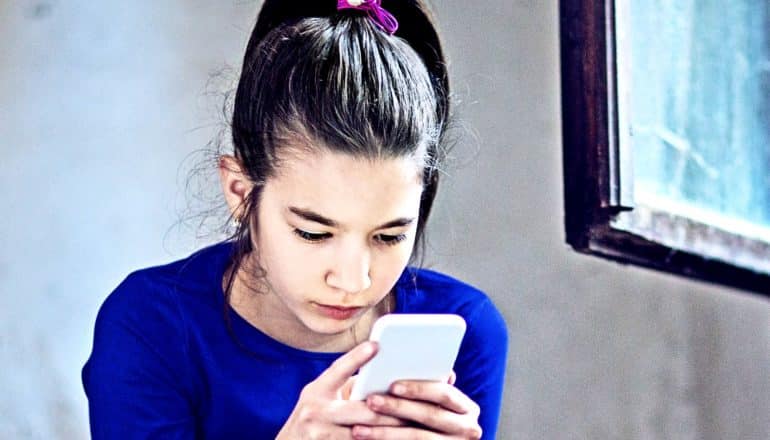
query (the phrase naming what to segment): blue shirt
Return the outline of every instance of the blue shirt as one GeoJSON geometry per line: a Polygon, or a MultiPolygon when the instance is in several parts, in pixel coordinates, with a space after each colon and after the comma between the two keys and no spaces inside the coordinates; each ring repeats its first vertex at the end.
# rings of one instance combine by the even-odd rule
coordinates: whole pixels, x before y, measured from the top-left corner
{"type": "MultiPolygon", "coordinates": [[[[222,277],[230,261],[231,243],[222,243],[201,250],[187,258],[164,266],[141,270],[131,274],[106,299],[97,316],[93,350],[81,373],[89,404],[91,431],[93,439],[247,439],[273,439],[295,406],[301,389],[327,368],[342,353],[319,353],[299,350],[276,341],[251,325],[224,304],[222,277]],[[224,310],[229,310],[230,327],[226,323],[224,310]]],[[[507,332],[501,315],[487,297],[477,289],[441,274],[426,270],[407,268],[395,285],[396,313],[455,313],[464,317],[468,326],[454,369],[457,375],[456,386],[481,406],[480,422],[485,438],[494,439],[499,416],[507,350],[507,332]]]]}

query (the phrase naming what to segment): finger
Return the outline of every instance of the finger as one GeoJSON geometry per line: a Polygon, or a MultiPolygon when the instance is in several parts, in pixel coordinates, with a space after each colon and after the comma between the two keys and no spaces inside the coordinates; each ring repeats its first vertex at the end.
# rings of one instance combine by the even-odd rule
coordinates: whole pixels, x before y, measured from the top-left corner
{"type": "Polygon", "coordinates": [[[448,380],[448,383],[451,385],[455,385],[457,377],[455,371],[452,371],[448,380]]]}
{"type": "Polygon", "coordinates": [[[371,409],[379,413],[415,422],[429,429],[439,432],[473,437],[479,430],[477,416],[470,414],[460,414],[435,404],[428,402],[404,399],[391,396],[374,395],[368,398],[367,403],[371,409]]]}
{"type": "Polygon", "coordinates": [[[360,344],[333,362],[331,366],[321,374],[315,382],[326,390],[335,394],[335,398],[338,390],[343,388],[348,379],[362,366],[368,362],[377,353],[377,344],[372,342],[365,342],[360,344]]]}
{"type": "Polygon", "coordinates": [[[479,409],[477,404],[471,399],[454,386],[446,383],[426,381],[401,381],[394,383],[391,387],[390,392],[396,396],[412,400],[418,400],[432,403],[443,407],[458,414],[478,413],[479,409]]]}
{"type": "MultiPolygon", "coordinates": [[[[447,439],[447,437],[437,433],[414,427],[382,427],[354,426],[352,430],[352,437],[357,440],[374,439],[409,439],[422,440],[447,439]]],[[[448,437],[451,439],[461,437],[448,437]]]]}
{"type": "Polygon", "coordinates": [[[329,403],[326,410],[328,418],[333,424],[344,426],[362,425],[373,426],[406,426],[406,421],[387,415],[378,413],[372,410],[362,401],[348,401],[339,400],[329,403]]]}

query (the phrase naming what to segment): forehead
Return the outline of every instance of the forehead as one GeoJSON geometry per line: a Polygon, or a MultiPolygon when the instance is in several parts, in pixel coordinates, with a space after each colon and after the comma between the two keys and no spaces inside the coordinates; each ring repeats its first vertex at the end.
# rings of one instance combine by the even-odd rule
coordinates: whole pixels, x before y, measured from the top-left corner
{"type": "Polygon", "coordinates": [[[417,215],[422,191],[422,168],[416,159],[408,157],[368,159],[354,157],[348,154],[319,149],[314,151],[296,151],[283,157],[275,175],[266,182],[263,198],[270,197],[284,209],[295,207],[312,210],[342,223],[355,222],[379,223],[393,218],[417,215]]]}

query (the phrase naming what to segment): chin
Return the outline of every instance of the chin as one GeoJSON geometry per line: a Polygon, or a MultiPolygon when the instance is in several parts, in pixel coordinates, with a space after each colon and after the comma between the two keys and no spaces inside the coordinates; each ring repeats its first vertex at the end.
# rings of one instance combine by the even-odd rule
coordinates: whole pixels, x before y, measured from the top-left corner
{"type": "Polygon", "coordinates": [[[316,333],[330,336],[339,334],[350,331],[350,329],[354,327],[358,320],[357,318],[342,321],[325,318],[316,318],[312,324],[307,328],[316,333]]]}
{"type": "Polygon", "coordinates": [[[331,336],[340,334],[345,332],[349,332],[358,322],[361,315],[356,315],[346,319],[339,319],[322,316],[315,314],[304,321],[305,327],[314,333],[321,335],[331,336]]]}

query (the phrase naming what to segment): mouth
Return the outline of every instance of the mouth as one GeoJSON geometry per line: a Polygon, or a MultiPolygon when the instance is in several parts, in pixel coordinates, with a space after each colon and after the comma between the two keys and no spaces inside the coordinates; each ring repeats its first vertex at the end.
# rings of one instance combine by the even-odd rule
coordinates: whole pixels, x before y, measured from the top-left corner
{"type": "Polygon", "coordinates": [[[320,304],[316,303],[315,305],[322,314],[327,317],[337,320],[346,320],[351,318],[360,312],[365,307],[351,307],[331,305],[320,304]]]}

